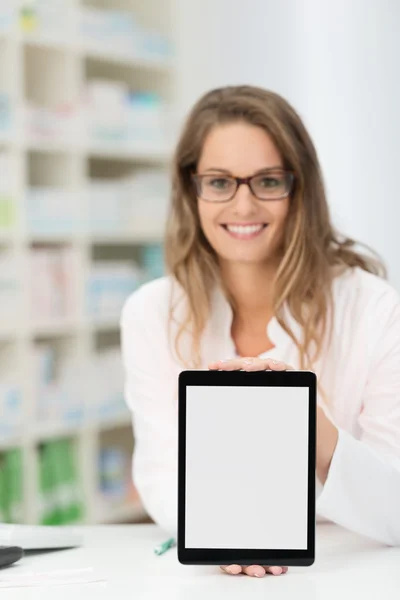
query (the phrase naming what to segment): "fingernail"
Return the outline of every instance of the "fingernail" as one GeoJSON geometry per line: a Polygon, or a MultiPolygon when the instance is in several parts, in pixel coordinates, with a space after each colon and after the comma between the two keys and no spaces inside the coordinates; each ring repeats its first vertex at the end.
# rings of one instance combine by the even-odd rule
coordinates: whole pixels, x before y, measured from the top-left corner
{"type": "Polygon", "coordinates": [[[251,360],[244,360],[244,363],[247,364],[253,364],[253,361],[251,360]]]}
{"type": "Polygon", "coordinates": [[[253,575],[258,578],[260,578],[264,576],[265,575],[265,571],[264,570],[260,571],[262,570],[256,570],[258,571],[254,571],[253,575]]]}
{"type": "Polygon", "coordinates": [[[283,571],[281,567],[277,566],[278,567],[271,567],[270,570],[273,575],[280,575],[282,572],[283,571]]]}
{"type": "Polygon", "coordinates": [[[230,567],[226,567],[226,570],[229,574],[234,575],[238,574],[240,572],[240,568],[238,567],[232,566],[228,566],[230,567]]]}

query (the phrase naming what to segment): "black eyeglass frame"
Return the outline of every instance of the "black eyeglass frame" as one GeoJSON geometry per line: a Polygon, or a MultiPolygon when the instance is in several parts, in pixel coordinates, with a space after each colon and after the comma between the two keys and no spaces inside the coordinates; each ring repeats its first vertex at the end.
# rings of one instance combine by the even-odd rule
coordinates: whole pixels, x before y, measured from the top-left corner
{"type": "Polygon", "coordinates": [[[235,181],[236,182],[236,186],[230,197],[223,200],[210,200],[201,196],[200,192],[201,190],[201,180],[206,177],[210,177],[214,175],[213,173],[205,174],[191,173],[191,177],[197,197],[205,201],[213,203],[221,203],[228,202],[233,199],[237,192],[240,185],[244,184],[248,186],[253,196],[263,202],[268,202],[281,200],[290,195],[293,190],[295,179],[295,173],[290,170],[280,169],[276,168],[244,178],[226,174],[219,173],[215,173],[216,178],[219,175],[235,181]],[[274,174],[275,173],[284,174],[287,179],[287,190],[283,195],[270,198],[260,198],[254,191],[251,184],[252,180],[270,174],[268,173],[274,174]]]}

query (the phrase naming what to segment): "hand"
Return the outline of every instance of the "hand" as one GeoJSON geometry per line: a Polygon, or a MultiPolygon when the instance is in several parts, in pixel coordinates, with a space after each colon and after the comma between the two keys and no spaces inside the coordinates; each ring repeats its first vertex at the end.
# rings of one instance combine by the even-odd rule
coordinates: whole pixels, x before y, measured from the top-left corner
{"type": "MultiPolygon", "coordinates": [[[[253,371],[270,370],[275,370],[280,371],[293,369],[284,363],[271,359],[264,359],[249,357],[215,362],[209,365],[209,370],[224,370],[228,371],[237,370],[253,371]]],[[[229,574],[234,575],[243,574],[254,577],[263,577],[267,574],[278,575],[284,574],[288,571],[288,567],[274,566],[267,566],[255,565],[249,566],[231,565],[229,566],[223,566],[220,568],[229,574]]]]}
{"type": "Polygon", "coordinates": [[[225,572],[231,575],[238,575],[242,573],[249,576],[259,578],[263,577],[267,574],[278,575],[282,575],[288,572],[288,567],[269,566],[265,566],[255,565],[249,566],[231,565],[229,566],[221,566],[221,569],[225,572]]]}

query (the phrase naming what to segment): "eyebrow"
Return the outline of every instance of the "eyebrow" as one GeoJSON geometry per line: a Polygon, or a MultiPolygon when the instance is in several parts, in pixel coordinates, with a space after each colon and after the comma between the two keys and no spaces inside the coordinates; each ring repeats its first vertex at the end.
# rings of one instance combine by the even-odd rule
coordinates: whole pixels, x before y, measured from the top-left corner
{"type": "MultiPolygon", "coordinates": [[[[254,172],[253,175],[256,175],[271,171],[278,170],[282,170],[285,168],[282,166],[274,166],[270,167],[265,167],[254,172]]],[[[214,172],[223,173],[228,175],[232,175],[232,172],[226,169],[213,167],[210,167],[203,172],[205,173],[210,172],[214,172]]]]}

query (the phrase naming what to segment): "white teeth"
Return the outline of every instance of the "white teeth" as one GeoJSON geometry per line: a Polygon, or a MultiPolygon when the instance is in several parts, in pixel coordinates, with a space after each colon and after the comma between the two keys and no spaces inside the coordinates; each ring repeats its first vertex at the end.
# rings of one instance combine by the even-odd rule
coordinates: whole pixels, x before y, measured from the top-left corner
{"type": "Polygon", "coordinates": [[[246,235],[250,235],[260,231],[264,226],[263,224],[258,224],[256,225],[250,225],[246,226],[236,225],[226,225],[226,227],[230,232],[238,234],[246,235]]]}

